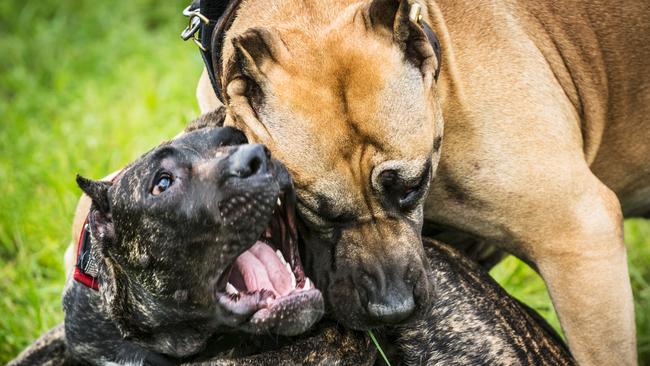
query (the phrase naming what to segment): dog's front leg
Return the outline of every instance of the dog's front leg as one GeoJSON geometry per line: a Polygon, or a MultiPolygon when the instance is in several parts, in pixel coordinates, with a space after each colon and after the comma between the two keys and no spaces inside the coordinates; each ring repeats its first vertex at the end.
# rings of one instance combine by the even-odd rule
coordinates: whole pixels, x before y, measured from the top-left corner
{"type": "Polygon", "coordinates": [[[536,248],[529,253],[545,281],[572,351],[582,365],[636,365],[634,309],[622,231],[622,214],[617,198],[608,188],[597,181],[572,206],[573,212],[549,220],[545,225],[543,241],[527,247],[536,248]]]}
{"type": "MultiPolygon", "coordinates": [[[[505,162],[494,164],[495,169],[486,174],[468,174],[469,169],[454,171],[472,159],[449,154],[439,174],[441,183],[433,186],[432,202],[438,203],[427,214],[439,221],[446,219],[454,225],[477,236],[502,244],[502,248],[518,255],[535,265],[546,283],[573,355],[581,365],[636,365],[636,359],[633,299],[627,270],[626,253],[622,235],[622,215],[617,196],[595,177],[585,162],[566,154],[555,154],[548,148],[541,157],[534,158],[521,153],[507,155],[517,162],[504,169],[505,162]],[[454,176],[472,177],[461,181],[464,185],[455,191],[464,193],[462,199],[449,199],[445,190],[454,176]],[[509,176],[508,180],[494,178],[509,176]],[[537,165],[528,162],[539,161],[537,165]]],[[[497,161],[499,155],[484,151],[487,161],[497,161]]]]}

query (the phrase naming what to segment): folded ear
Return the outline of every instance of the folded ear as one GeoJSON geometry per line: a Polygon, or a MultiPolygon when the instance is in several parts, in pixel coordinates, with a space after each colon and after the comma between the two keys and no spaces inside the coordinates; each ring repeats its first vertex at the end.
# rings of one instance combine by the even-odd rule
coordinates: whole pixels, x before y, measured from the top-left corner
{"type": "Polygon", "coordinates": [[[232,42],[234,49],[233,56],[227,63],[222,77],[223,85],[225,85],[225,98],[228,102],[229,109],[243,125],[247,136],[268,141],[270,137],[266,128],[259,120],[258,115],[264,102],[265,94],[269,92],[268,85],[270,74],[281,69],[283,62],[289,58],[289,52],[277,32],[271,29],[263,28],[252,28],[233,38],[232,42]]]}
{"type": "Polygon", "coordinates": [[[429,39],[423,28],[417,23],[418,19],[410,19],[411,6],[407,0],[371,0],[366,9],[366,16],[373,30],[381,35],[389,37],[401,48],[405,55],[406,60],[419,68],[425,78],[432,78],[437,75],[437,70],[440,64],[440,60],[436,56],[433,43],[437,42],[437,39],[429,39]]]}
{"type": "Polygon", "coordinates": [[[263,84],[266,79],[269,72],[275,67],[279,67],[281,61],[287,57],[288,51],[277,33],[270,29],[258,27],[249,29],[236,37],[232,41],[234,49],[234,59],[230,66],[236,69],[231,71],[239,71],[243,74],[249,77],[259,84],[263,84]]]}

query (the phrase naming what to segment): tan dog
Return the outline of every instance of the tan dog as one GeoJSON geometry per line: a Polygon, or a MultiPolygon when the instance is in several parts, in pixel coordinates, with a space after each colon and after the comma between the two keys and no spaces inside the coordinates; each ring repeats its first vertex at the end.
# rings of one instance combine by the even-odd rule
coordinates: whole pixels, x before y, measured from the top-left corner
{"type": "MultiPolygon", "coordinates": [[[[620,2],[534,1],[423,0],[425,18],[441,40],[443,54],[441,79],[434,84],[431,73],[437,62],[420,31],[407,22],[408,6],[392,0],[244,0],[225,39],[222,80],[231,124],[245,130],[251,139],[265,144],[289,167],[297,186],[308,249],[315,251],[309,264],[321,277],[317,285],[327,293],[328,303],[343,322],[358,328],[405,318],[427,294],[417,294],[422,250],[412,245],[422,221],[454,233],[470,234],[478,243],[493,243],[533,264],[545,279],[574,356],[584,365],[632,365],[636,363],[633,305],[622,232],[622,217],[650,213],[650,3],[645,0],[620,2]],[[419,183],[430,166],[437,169],[422,212],[418,195],[427,188],[419,183]],[[444,150],[439,157],[444,115],[444,150]]],[[[207,110],[217,102],[204,76],[199,87],[199,103],[207,110]]]]}

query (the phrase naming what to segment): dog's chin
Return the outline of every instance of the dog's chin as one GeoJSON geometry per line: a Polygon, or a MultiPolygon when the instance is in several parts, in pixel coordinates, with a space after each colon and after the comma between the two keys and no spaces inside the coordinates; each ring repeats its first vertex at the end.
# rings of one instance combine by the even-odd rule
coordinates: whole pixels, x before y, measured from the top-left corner
{"type": "MultiPolygon", "coordinates": [[[[345,327],[359,331],[363,331],[393,325],[395,323],[388,321],[384,321],[370,316],[366,308],[362,303],[363,295],[359,293],[359,289],[356,285],[355,282],[347,279],[352,277],[337,275],[331,275],[328,280],[330,284],[324,293],[324,297],[327,305],[327,313],[332,315],[334,319],[345,327]]],[[[405,324],[426,315],[426,310],[430,305],[429,291],[423,290],[417,291],[415,300],[416,306],[414,312],[400,322],[401,324],[405,324]]]]}
{"type": "Polygon", "coordinates": [[[328,291],[326,292],[328,308],[328,312],[331,312],[334,318],[344,326],[355,330],[364,331],[382,326],[382,323],[371,320],[367,315],[360,301],[359,295],[354,286],[349,286],[345,281],[335,281],[328,287],[328,291]]]}
{"type": "Polygon", "coordinates": [[[321,292],[315,288],[313,282],[305,275],[297,246],[298,238],[295,220],[295,204],[292,192],[283,195],[278,201],[268,226],[251,247],[237,257],[221,276],[217,284],[216,300],[221,311],[225,313],[225,319],[231,319],[231,323],[226,325],[238,330],[255,334],[274,334],[290,336],[305,332],[321,318],[324,312],[324,301],[321,292]]]}
{"type": "Polygon", "coordinates": [[[324,312],[324,304],[322,294],[316,288],[306,290],[298,290],[284,296],[274,297],[267,292],[250,294],[233,302],[229,299],[224,299],[223,305],[227,307],[240,307],[242,303],[255,303],[255,305],[243,309],[246,319],[242,322],[233,326],[234,329],[254,334],[274,334],[288,336],[298,335],[305,332],[321,319],[324,312]],[[249,311],[256,308],[259,310],[249,311]]]}

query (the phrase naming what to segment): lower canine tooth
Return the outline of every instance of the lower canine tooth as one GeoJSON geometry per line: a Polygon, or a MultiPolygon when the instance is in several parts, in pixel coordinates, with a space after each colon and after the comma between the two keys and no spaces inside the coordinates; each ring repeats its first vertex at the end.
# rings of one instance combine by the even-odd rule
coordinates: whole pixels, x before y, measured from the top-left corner
{"type": "Polygon", "coordinates": [[[307,278],[305,281],[304,285],[303,286],[303,290],[307,290],[311,289],[311,283],[309,279],[307,278]]]}
{"type": "Polygon", "coordinates": [[[228,282],[226,286],[226,292],[230,294],[237,294],[239,293],[237,289],[229,282],[228,282]]]}
{"type": "Polygon", "coordinates": [[[279,249],[277,250],[275,251],[277,252],[275,252],[279,259],[280,259],[282,263],[286,265],[287,262],[286,261],[284,258],[284,257],[279,249]]]}

